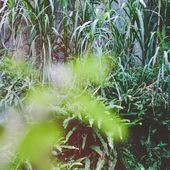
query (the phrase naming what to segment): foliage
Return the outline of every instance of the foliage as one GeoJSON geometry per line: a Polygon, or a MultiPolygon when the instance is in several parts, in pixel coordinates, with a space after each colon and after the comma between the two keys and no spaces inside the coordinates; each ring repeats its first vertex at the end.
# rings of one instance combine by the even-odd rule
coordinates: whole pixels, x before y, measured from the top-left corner
{"type": "Polygon", "coordinates": [[[0,68],[0,109],[2,113],[6,108],[7,108],[11,106],[17,106],[17,105],[22,103],[22,97],[23,95],[26,91],[28,89],[37,81],[38,81],[38,72],[37,70],[32,68],[32,66],[28,63],[23,62],[25,61],[18,60],[18,62],[17,62],[9,57],[8,57],[1,59],[0,68]]]}
{"type": "Polygon", "coordinates": [[[169,83],[169,73],[170,63],[166,59],[166,52],[164,56],[160,56],[165,59],[161,63],[157,63],[154,65],[150,65],[150,61],[143,69],[142,67],[127,69],[122,67],[121,63],[119,63],[119,68],[116,73],[112,75],[110,84],[107,88],[102,90],[102,94],[108,99],[108,103],[110,103],[110,107],[115,107],[115,105],[121,106],[120,115],[127,119],[131,122],[131,134],[127,143],[122,147],[120,147],[120,152],[119,152],[122,162],[127,169],[142,169],[140,168],[149,169],[169,169],[169,143],[170,135],[169,137],[170,124],[169,119],[170,107],[169,98],[170,94],[169,83]]]}
{"type": "MultiPolygon", "coordinates": [[[[46,146],[55,142],[55,138],[60,139],[55,134],[61,132],[60,128],[46,122],[48,120],[53,122],[53,123],[57,122],[58,117],[62,116],[65,120],[63,124],[66,128],[68,124],[67,120],[75,118],[79,119],[86,124],[88,124],[95,129],[99,129],[108,139],[109,143],[107,144],[102,137],[103,136],[97,135],[103,140],[102,142],[105,146],[107,152],[107,156],[109,156],[109,150],[113,151],[114,147],[112,141],[113,140],[124,140],[127,134],[125,125],[123,123],[115,114],[115,113],[108,110],[103,102],[96,99],[88,91],[83,89],[87,86],[83,83],[87,75],[86,70],[89,74],[89,70],[91,71],[89,79],[90,82],[93,82],[99,85],[107,77],[108,71],[107,62],[103,62],[101,58],[92,59],[90,56],[84,61],[78,61],[71,65],[74,70],[73,74],[73,78],[70,82],[75,81],[74,85],[68,84],[68,86],[63,88],[48,84],[35,87],[32,86],[30,90],[27,92],[23,102],[21,112],[22,112],[21,119],[19,115],[17,124],[22,126],[21,137],[19,137],[15,133],[13,141],[16,135],[17,139],[23,141],[19,146],[18,154],[21,159],[28,160],[34,165],[40,168],[50,169],[51,164],[46,164],[46,166],[42,163],[42,159],[48,158],[42,155],[49,152],[49,147],[46,151],[46,146]],[[104,67],[99,67],[99,70],[96,70],[96,67],[91,67],[100,61],[104,67]],[[86,61],[87,63],[86,68],[82,73],[78,68],[80,65],[82,69],[86,61]],[[97,76],[99,76],[100,80],[96,79],[97,76]],[[38,123],[45,120],[45,123],[38,123]],[[25,122],[20,122],[20,119],[24,121],[25,122]],[[27,133],[26,129],[29,128],[27,133]],[[83,86],[79,85],[83,84],[83,86]]],[[[22,67],[19,68],[18,63],[13,63],[9,69],[9,70],[4,66],[9,72],[11,67],[12,69],[17,64],[15,76],[20,76],[22,67]]],[[[100,157],[102,153],[99,146],[90,146],[100,157]]],[[[96,166],[98,167],[102,167],[106,164],[104,159],[102,163],[98,162],[96,166]]],[[[66,137],[66,143],[69,139],[70,133],[73,129],[72,128],[66,137]]],[[[5,135],[8,136],[11,134],[6,130],[7,128],[5,125],[5,135]]],[[[23,75],[27,71],[27,67],[23,67],[26,71],[22,71],[23,75]]],[[[9,121],[8,127],[12,126],[9,121]]],[[[108,166],[115,166],[113,163],[108,166]]]]}
{"type": "MultiPolygon", "coordinates": [[[[59,161],[54,160],[52,169],[115,169],[119,170],[128,169],[169,169],[169,137],[170,87],[169,35],[170,31],[169,25],[170,17],[168,12],[170,8],[169,0],[153,0],[149,1],[139,0],[128,0],[122,3],[118,0],[101,1],[81,0],[22,0],[7,0],[0,4],[0,56],[4,58],[0,65],[0,101],[2,111],[9,106],[16,106],[25,110],[25,114],[30,116],[32,122],[42,119],[61,117],[63,125],[67,132],[66,138],[60,146],[55,146],[53,152],[59,161]],[[118,127],[126,122],[130,125],[130,135],[127,141],[119,145],[115,144],[110,135],[119,138],[121,134],[111,132],[112,128],[116,129],[114,121],[118,127]],[[19,49],[24,49],[24,45],[28,46],[27,56],[33,64],[29,64],[15,62],[17,57],[23,56],[19,49]],[[51,65],[51,62],[64,62],[69,62],[65,65],[61,64],[51,65]],[[7,55],[15,55],[14,61],[8,59],[7,55]],[[117,119],[117,115],[123,117],[123,122],[117,119]],[[68,61],[80,56],[79,60],[68,61]],[[105,56],[99,60],[93,56],[98,57],[105,56]],[[41,70],[33,69],[32,65],[41,70]],[[90,53],[94,54],[89,60],[90,53]],[[109,55],[109,59],[104,58],[109,55]]],[[[16,156],[12,170],[17,167],[31,169],[31,161],[21,160],[16,156]]],[[[3,136],[4,129],[2,125],[0,132],[3,136]]]]}

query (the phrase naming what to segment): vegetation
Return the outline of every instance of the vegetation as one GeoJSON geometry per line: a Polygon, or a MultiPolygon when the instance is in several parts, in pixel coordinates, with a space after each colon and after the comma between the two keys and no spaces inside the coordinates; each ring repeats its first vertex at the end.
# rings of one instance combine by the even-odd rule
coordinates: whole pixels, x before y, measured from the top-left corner
{"type": "Polygon", "coordinates": [[[110,169],[123,170],[166,170],[170,169],[170,68],[170,18],[169,14],[170,0],[149,1],[139,0],[126,0],[122,2],[118,0],[101,1],[65,0],[0,0],[0,104],[0,159],[0,169],[15,170],[59,170],[63,169],[106,170],[110,169]]]}

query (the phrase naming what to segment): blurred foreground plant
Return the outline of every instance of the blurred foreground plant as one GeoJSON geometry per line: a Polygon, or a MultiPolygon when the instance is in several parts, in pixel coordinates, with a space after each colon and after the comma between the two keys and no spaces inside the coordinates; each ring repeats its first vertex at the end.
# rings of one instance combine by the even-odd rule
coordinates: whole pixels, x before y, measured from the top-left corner
{"type": "MultiPolygon", "coordinates": [[[[68,63],[67,65],[62,64],[61,66],[66,69],[66,73],[71,77],[70,81],[65,84],[67,80],[59,74],[55,74],[57,70],[57,65],[52,67],[54,70],[47,69],[49,77],[50,83],[36,85],[31,87],[27,92],[23,102],[21,113],[19,116],[22,121],[17,123],[21,123],[24,125],[21,129],[22,134],[16,147],[16,150],[21,160],[29,160],[33,166],[36,165],[40,169],[44,168],[46,170],[50,170],[50,164],[44,163],[43,159],[48,157],[51,153],[53,144],[62,137],[64,137],[64,133],[61,133],[61,122],[58,118],[62,116],[65,120],[69,118],[76,118],[88,125],[99,130],[108,137],[109,145],[113,150],[113,141],[117,141],[124,140],[127,135],[127,127],[117,115],[116,117],[116,113],[109,110],[102,101],[98,100],[88,89],[88,87],[91,83],[99,86],[103,86],[111,68],[109,58],[105,57],[96,57],[91,55],[87,56],[81,59],[78,59],[72,63],[68,63]],[[43,154],[47,155],[43,158],[43,154]],[[55,81],[58,76],[57,82],[55,81]]],[[[20,75],[20,70],[27,69],[25,66],[15,63],[10,67],[14,69],[17,64],[16,72],[20,75]]],[[[6,129],[5,125],[3,129],[6,129]]],[[[22,73],[26,70],[23,70],[22,73]]]]}

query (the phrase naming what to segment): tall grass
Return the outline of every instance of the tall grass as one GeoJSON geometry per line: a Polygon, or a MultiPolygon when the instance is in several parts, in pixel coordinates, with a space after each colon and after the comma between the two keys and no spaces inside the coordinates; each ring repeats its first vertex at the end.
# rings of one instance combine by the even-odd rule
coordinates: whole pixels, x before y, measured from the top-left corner
{"type": "MultiPolygon", "coordinates": [[[[79,70],[76,76],[79,77],[77,86],[81,87],[76,93],[75,98],[72,94],[67,102],[62,103],[62,108],[54,104],[52,100],[56,101],[61,104],[55,97],[48,95],[43,98],[51,100],[50,111],[61,112],[63,116],[66,113],[70,113],[69,117],[64,121],[64,127],[68,129],[68,133],[66,137],[68,143],[78,145],[80,151],[76,152],[76,148],[72,146],[63,146],[72,149],[81,157],[76,158],[72,155],[76,159],[81,158],[80,162],[73,162],[68,158],[68,164],[61,166],[66,167],[77,165],[85,166],[86,169],[109,169],[118,168],[115,161],[119,160],[118,165],[124,165],[128,169],[158,169],[168,167],[166,163],[169,157],[167,138],[162,135],[158,141],[155,136],[164,132],[168,135],[169,123],[168,117],[169,109],[170,83],[169,72],[169,31],[169,16],[168,12],[170,5],[169,0],[158,1],[128,0],[123,3],[117,0],[102,1],[80,0],[9,0],[4,2],[0,10],[0,54],[1,58],[11,55],[15,56],[14,63],[17,57],[27,57],[35,66],[41,70],[41,76],[36,77],[34,73],[38,70],[31,71],[31,75],[25,77],[26,73],[16,65],[12,67],[8,59],[4,61],[5,65],[0,69],[1,73],[1,106],[6,106],[14,104],[16,106],[21,102],[20,97],[40,78],[45,87],[48,81],[58,80],[55,76],[54,80],[49,73],[49,66],[51,63],[66,62],[78,56],[88,58],[91,52],[96,56],[110,56],[112,62],[117,62],[112,66],[111,71],[107,77],[100,70],[102,63],[98,62],[92,64],[88,63],[83,59],[77,60],[77,64],[73,71],[79,70]],[[115,110],[130,123],[132,131],[132,135],[126,145],[120,148],[118,154],[112,139],[106,132],[114,126],[112,123],[114,116],[110,112],[115,110]],[[92,138],[95,144],[89,147],[90,153],[85,151],[89,138],[92,138]],[[144,151],[138,157],[134,148],[136,144],[139,146],[139,153],[144,147],[144,151]],[[75,118],[79,120],[74,127],[69,128],[71,123],[75,118]],[[86,90],[85,96],[81,97],[78,95],[82,89],[86,90]],[[90,127],[85,127],[84,123],[93,126],[95,130],[92,133],[90,127]],[[100,114],[96,116],[94,112],[96,104],[100,114]],[[106,108],[107,118],[104,118],[102,114],[106,108]],[[75,143],[75,135],[77,140],[81,137],[80,144],[75,143]],[[106,129],[101,132],[108,135],[101,135],[100,127],[106,129]],[[103,119],[104,125],[100,125],[100,119],[103,119]],[[93,96],[97,96],[98,100],[93,100],[93,96]],[[77,130],[82,128],[83,134],[77,130]],[[106,119],[111,123],[107,126],[106,119]],[[84,159],[84,153],[89,156],[84,159]],[[100,72],[97,76],[93,72],[100,72]],[[137,135],[141,131],[142,137],[137,135]],[[83,105],[88,107],[84,110],[83,105]],[[17,71],[17,77],[14,71],[13,70],[17,71]],[[64,105],[67,109],[63,110],[64,105]],[[159,159],[158,163],[154,163],[159,159]]],[[[52,71],[58,71],[53,76],[60,73],[63,77],[63,84],[53,83],[60,89],[61,87],[65,88],[71,82],[70,89],[75,82],[67,71],[71,69],[69,67],[62,75],[59,69],[64,70],[62,65],[57,65],[58,69],[52,64],[52,71]]],[[[43,94],[42,90],[38,93],[35,87],[33,94],[43,94]]],[[[62,93],[60,97],[64,100],[66,96],[62,93]]],[[[47,108],[41,107],[41,111],[46,111],[47,108]]],[[[55,94],[53,90],[50,93],[55,94]]],[[[58,148],[56,152],[58,157],[58,148]]]]}
{"type": "Polygon", "coordinates": [[[42,1],[44,0],[30,2],[26,0],[20,1],[11,0],[6,3],[2,9],[1,20],[1,45],[5,47],[8,50],[16,50],[19,36],[25,33],[29,46],[29,56],[35,57],[42,67],[53,59],[57,57],[59,51],[64,52],[62,57],[66,57],[69,55],[81,54],[90,50],[98,54],[102,52],[105,53],[115,54],[122,58],[125,63],[132,63],[137,60],[144,65],[154,55],[156,50],[153,50],[159,45],[157,40],[161,38],[161,22],[166,12],[163,14],[160,9],[163,5],[168,7],[168,2],[164,2],[161,6],[156,5],[152,6],[152,9],[148,9],[144,1],[138,1],[134,0],[117,4],[117,1],[100,2],[82,1],[42,1]],[[139,52],[135,52],[136,44],[138,45],[139,52]]]}

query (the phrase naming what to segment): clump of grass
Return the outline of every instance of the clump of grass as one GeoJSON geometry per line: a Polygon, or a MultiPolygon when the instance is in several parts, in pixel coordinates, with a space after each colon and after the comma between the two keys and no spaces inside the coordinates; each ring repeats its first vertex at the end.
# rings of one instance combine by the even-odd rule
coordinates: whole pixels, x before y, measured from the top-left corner
{"type": "MultiPolygon", "coordinates": [[[[108,168],[114,169],[116,164],[117,154],[111,136],[121,138],[120,133],[113,134],[108,131],[115,126],[111,123],[117,121],[121,128],[124,129],[122,121],[116,116],[121,114],[131,125],[131,129],[132,135],[127,143],[118,154],[118,160],[121,156],[121,164],[127,167],[124,169],[135,169],[140,168],[151,169],[164,169],[168,167],[169,152],[167,138],[159,134],[168,134],[169,130],[169,86],[169,17],[168,13],[169,5],[169,0],[159,1],[149,1],[147,2],[134,0],[128,1],[122,4],[118,1],[74,1],[70,0],[54,1],[50,0],[30,1],[26,0],[20,1],[11,0],[4,2],[0,11],[0,55],[7,55],[19,50],[19,44],[25,44],[24,40],[19,38],[26,34],[29,57],[41,68],[42,76],[38,76],[44,84],[32,89],[28,96],[35,96],[34,100],[26,100],[28,105],[25,109],[29,116],[36,120],[49,118],[47,112],[54,112],[68,118],[63,122],[65,127],[69,126],[71,120],[75,118],[82,122],[83,131],[86,135],[76,131],[76,127],[82,127],[78,125],[70,128],[67,136],[68,142],[73,136],[80,135],[82,139],[78,145],[80,150],[84,147],[88,139],[88,133],[90,133],[93,140],[98,139],[94,146],[90,147],[90,156],[85,159],[81,158],[80,162],[73,162],[68,159],[68,164],[62,165],[63,168],[76,165],[90,169],[97,167],[97,169],[108,168]],[[112,62],[116,57],[116,66],[109,63],[110,66],[103,64],[103,60],[92,59],[88,60],[86,57],[78,60],[72,65],[66,66],[58,65],[58,69],[53,64],[52,75],[48,68],[52,60],[61,61],[66,61],[69,56],[77,56],[87,54],[92,52],[99,56],[105,54],[109,54],[113,60],[104,61],[104,63],[112,62]],[[61,79],[57,79],[56,76],[62,70],[66,71],[61,79]],[[45,113],[37,116],[30,114],[34,109],[39,113],[45,113]],[[101,129],[104,135],[92,130],[101,129]],[[141,153],[140,158],[136,155],[136,150],[141,153]],[[45,80],[50,80],[53,85],[49,85],[45,80]],[[98,114],[93,114],[97,106],[98,114]],[[63,78],[68,72],[69,78],[63,78]],[[101,95],[97,99],[93,97],[99,94],[101,95]],[[43,100],[37,100],[39,94],[43,100]],[[107,118],[111,124],[106,124],[107,118]],[[134,136],[137,134],[142,134],[142,136],[134,136]],[[48,101],[48,107],[44,104],[48,101]],[[91,107],[85,109],[87,105],[91,107]],[[76,76],[72,77],[73,72],[76,76]],[[84,132],[86,128],[88,132],[84,132]],[[89,132],[91,129],[93,133],[89,132]],[[113,7],[117,4],[116,8],[113,7]]],[[[1,65],[0,88],[1,110],[12,105],[19,106],[23,106],[23,97],[37,80],[36,70],[30,70],[30,65],[20,62],[13,61],[5,59],[1,65]]],[[[30,162],[25,164],[27,167],[31,166],[30,162]]]]}

